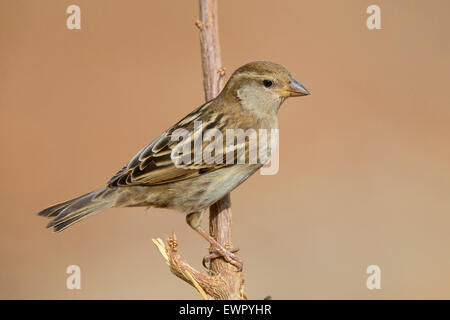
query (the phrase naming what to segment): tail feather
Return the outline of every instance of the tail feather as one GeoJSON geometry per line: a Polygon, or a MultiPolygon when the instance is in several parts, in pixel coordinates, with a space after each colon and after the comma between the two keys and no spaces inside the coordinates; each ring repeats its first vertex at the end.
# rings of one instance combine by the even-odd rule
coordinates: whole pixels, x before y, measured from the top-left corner
{"type": "Polygon", "coordinates": [[[54,205],[43,210],[38,213],[39,216],[49,217],[53,217],[56,216],[69,205],[73,203],[81,198],[85,196],[86,195],[83,195],[79,197],[65,202],[54,205]]]}
{"type": "Polygon", "coordinates": [[[56,217],[47,225],[47,229],[53,227],[55,232],[61,231],[86,217],[97,213],[111,207],[114,202],[114,190],[107,188],[102,188],[76,198],[50,207],[39,212],[37,215],[49,217],[56,217]]]}

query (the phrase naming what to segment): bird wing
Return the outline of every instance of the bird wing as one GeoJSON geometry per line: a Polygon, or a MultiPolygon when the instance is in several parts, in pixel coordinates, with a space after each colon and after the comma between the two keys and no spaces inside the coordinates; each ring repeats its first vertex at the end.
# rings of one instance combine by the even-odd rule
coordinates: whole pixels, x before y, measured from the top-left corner
{"type": "MultiPolygon", "coordinates": [[[[208,108],[211,102],[207,102],[196,110],[189,114],[175,125],[167,130],[145,147],[125,166],[120,170],[108,181],[107,185],[111,187],[124,186],[143,186],[162,185],[188,179],[192,179],[206,173],[220,169],[233,164],[226,164],[226,158],[227,154],[232,152],[235,160],[238,152],[234,152],[240,145],[236,145],[223,152],[223,159],[222,164],[215,162],[209,164],[202,161],[199,163],[194,162],[195,156],[194,144],[193,141],[201,134],[203,138],[203,135],[208,129],[215,128],[221,132],[225,131],[231,119],[225,120],[222,114],[215,113],[213,108],[208,108]],[[184,130],[190,134],[189,138],[179,141],[180,134],[184,130]],[[200,130],[195,131],[195,121],[201,121],[202,125],[200,130]],[[177,157],[174,153],[174,151],[182,155],[177,157]]],[[[203,141],[202,150],[213,140],[209,141],[203,141]]]]}

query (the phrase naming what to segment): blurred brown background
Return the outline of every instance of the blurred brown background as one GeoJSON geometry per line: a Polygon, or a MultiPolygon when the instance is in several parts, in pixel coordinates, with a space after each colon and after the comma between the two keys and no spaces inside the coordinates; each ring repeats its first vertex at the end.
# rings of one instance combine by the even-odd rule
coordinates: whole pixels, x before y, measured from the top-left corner
{"type": "MultiPolygon", "coordinates": [[[[229,72],[252,60],[271,60],[284,65],[311,91],[313,96],[286,101],[280,112],[280,171],[274,176],[256,175],[232,193],[235,242],[245,263],[246,289],[250,298],[262,298],[270,294],[275,299],[348,298],[450,298],[450,94],[449,1],[376,0],[312,1],[227,0],[219,3],[220,29],[223,63],[229,72]],[[381,291],[366,289],[366,267],[374,263],[382,267],[381,291]],[[381,6],[382,31],[366,29],[366,8],[373,3],[381,6]]],[[[198,32],[193,24],[198,15],[197,1],[28,0],[0,0],[0,107],[1,113],[0,298],[117,299],[175,299],[200,297],[191,287],[172,276],[150,239],[177,232],[183,257],[199,269],[208,244],[189,228],[181,215],[165,210],[111,209],[56,235],[44,228],[48,221],[35,215],[39,210],[104,185],[138,150],[203,101],[198,32]],[[78,264],[82,271],[82,290],[66,290],[67,265],[78,264]],[[81,7],[81,30],[67,30],[65,9],[73,3],[81,7]]]]}

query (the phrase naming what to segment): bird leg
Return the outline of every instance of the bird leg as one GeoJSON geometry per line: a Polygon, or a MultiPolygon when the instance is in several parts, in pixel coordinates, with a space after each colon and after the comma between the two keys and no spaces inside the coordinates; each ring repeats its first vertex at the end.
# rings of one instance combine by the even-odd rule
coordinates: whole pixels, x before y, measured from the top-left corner
{"type": "Polygon", "coordinates": [[[236,248],[229,250],[227,249],[218,242],[210,235],[202,229],[200,225],[202,220],[203,212],[194,212],[186,216],[186,220],[190,227],[194,229],[198,233],[211,244],[212,248],[210,254],[204,257],[202,262],[206,269],[206,264],[210,262],[211,260],[222,257],[226,261],[231,264],[237,268],[236,272],[241,272],[243,267],[243,262],[237,258],[236,254],[240,249],[236,248]]]}

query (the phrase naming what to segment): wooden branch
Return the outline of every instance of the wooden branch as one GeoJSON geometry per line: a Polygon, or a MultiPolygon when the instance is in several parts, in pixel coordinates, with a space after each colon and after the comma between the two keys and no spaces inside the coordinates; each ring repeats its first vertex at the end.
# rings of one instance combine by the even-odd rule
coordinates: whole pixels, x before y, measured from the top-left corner
{"type": "MultiPolygon", "coordinates": [[[[166,240],[166,245],[159,239],[152,239],[169,265],[171,272],[178,277],[196,288],[204,299],[208,299],[205,293],[216,300],[230,300],[247,299],[244,289],[244,277],[242,272],[235,272],[236,268],[221,258],[211,260],[208,274],[199,272],[183,261],[177,252],[177,242],[175,235],[166,240]]],[[[200,37],[204,92],[206,101],[211,100],[219,94],[222,88],[225,71],[221,64],[220,47],[218,35],[217,4],[217,0],[199,0],[199,6],[200,18],[195,23],[199,30],[200,37]]],[[[232,220],[230,195],[229,194],[210,207],[209,226],[211,236],[227,249],[233,249],[232,236],[232,220]]]]}
{"type": "Polygon", "coordinates": [[[200,18],[195,22],[200,32],[200,38],[203,78],[203,83],[205,96],[205,100],[208,101],[212,99],[218,95],[222,89],[223,83],[224,70],[221,63],[220,47],[218,35],[217,0],[199,0],[199,6],[200,18]]]}
{"type": "MultiPolygon", "coordinates": [[[[206,101],[211,100],[219,94],[223,85],[223,77],[226,70],[222,67],[218,31],[217,0],[199,0],[200,20],[198,24],[200,32],[200,39],[202,59],[203,81],[206,101]]],[[[210,208],[209,225],[210,233],[220,244],[229,249],[233,248],[232,237],[232,222],[231,201],[230,196],[228,193],[225,197],[214,204],[210,208]]],[[[225,278],[228,288],[228,295],[225,299],[243,299],[243,290],[244,278],[241,272],[235,272],[235,267],[229,264],[223,259],[213,259],[210,264],[210,270],[212,274],[218,274],[225,278]]]]}
{"type": "MultiPolygon", "coordinates": [[[[172,236],[167,239],[165,244],[160,238],[156,239],[152,239],[154,243],[169,266],[170,271],[176,276],[194,287],[199,292],[203,299],[208,300],[208,296],[218,300],[228,300],[234,298],[230,294],[230,283],[228,278],[221,274],[207,274],[198,271],[183,260],[178,252],[178,242],[174,233],[172,236]]],[[[242,292],[238,299],[247,299],[246,294],[242,292]]],[[[243,286],[240,287],[243,291],[243,286]]]]}

